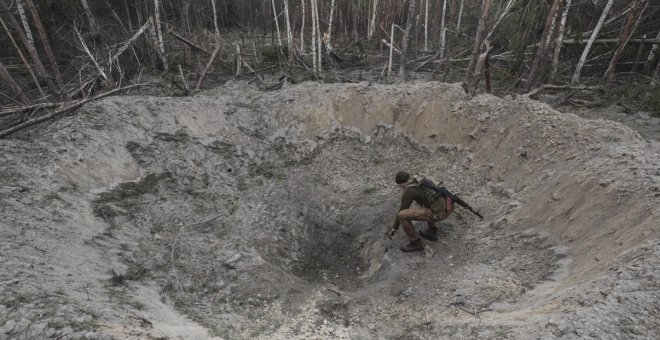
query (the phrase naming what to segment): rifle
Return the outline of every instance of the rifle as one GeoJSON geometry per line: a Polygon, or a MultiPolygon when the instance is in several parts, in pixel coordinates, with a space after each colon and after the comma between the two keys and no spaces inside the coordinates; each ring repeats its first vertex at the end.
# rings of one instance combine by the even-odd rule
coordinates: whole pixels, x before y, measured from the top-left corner
{"type": "Polygon", "coordinates": [[[454,202],[465,208],[473,213],[483,219],[483,216],[476,211],[466,202],[464,200],[448,191],[445,187],[438,186],[428,179],[425,178],[420,181],[420,186],[434,190],[439,196],[448,197],[454,202]]]}

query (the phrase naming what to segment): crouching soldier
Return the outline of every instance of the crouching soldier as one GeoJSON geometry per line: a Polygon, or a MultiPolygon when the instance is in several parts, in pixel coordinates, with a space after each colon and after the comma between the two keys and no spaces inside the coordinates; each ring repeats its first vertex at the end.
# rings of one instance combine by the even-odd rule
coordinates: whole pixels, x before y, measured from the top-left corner
{"type": "Polygon", "coordinates": [[[422,221],[427,222],[427,229],[420,232],[421,236],[435,242],[438,238],[437,234],[438,230],[434,222],[446,219],[453,211],[454,206],[451,198],[438,195],[436,191],[420,184],[425,177],[418,175],[411,176],[407,171],[398,171],[395,177],[395,181],[399,187],[404,190],[402,195],[400,208],[397,214],[393,225],[388,233],[388,237],[392,239],[400,224],[411,242],[400,249],[405,252],[422,251],[424,248],[422,241],[415,228],[412,221],[422,221]],[[414,200],[420,207],[410,207],[414,200]]]}

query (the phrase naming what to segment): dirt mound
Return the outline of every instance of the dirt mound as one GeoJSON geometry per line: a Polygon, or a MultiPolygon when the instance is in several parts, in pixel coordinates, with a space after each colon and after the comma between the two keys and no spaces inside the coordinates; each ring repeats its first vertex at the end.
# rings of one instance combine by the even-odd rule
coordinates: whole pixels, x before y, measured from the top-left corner
{"type": "Polygon", "coordinates": [[[85,106],[78,114],[0,142],[1,237],[0,260],[5,264],[0,274],[0,338],[106,338],[147,337],[248,339],[315,338],[578,338],[583,337],[654,338],[658,336],[659,285],[660,147],[624,125],[602,120],[588,121],[528,99],[466,98],[460,86],[436,83],[393,85],[307,83],[273,92],[260,92],[239,81],[189,98],[115,97],[85,106]],[[406,241],[401,231],[392,242],[384,236],[395,215],[400,194],[392,183],[393,173],[403,168],[435,176],[481,211],[484,221],[462,210],[443,223],[440,241],[427,243],[423,254],[405,254],[396,249],[406,241]]]}

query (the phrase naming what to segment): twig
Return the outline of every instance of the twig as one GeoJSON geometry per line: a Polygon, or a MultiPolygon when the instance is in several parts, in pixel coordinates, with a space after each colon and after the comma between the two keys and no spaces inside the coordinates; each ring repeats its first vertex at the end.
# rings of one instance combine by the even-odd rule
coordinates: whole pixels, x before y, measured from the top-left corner
{"type": "Polygon", "coordinates": [[[147,82],[149,83],[136,84],[124,87],[114,89],[96,96],[92,98],[81,100],[73,104],[61,109],[55,111],[43,116],[32,119],[20,124],[10,128],[0,131],[0,138],[3,138],[17,131],[21,130],[25,128],[51,119],[57,116],[74,110],[89,102],[101,99],[119,92],[133,88],[152,84],[153,82],[147,82]]]}
{"type": "Polygon", "coordinates": [[[187,225],[182,225],[179,230],[175,239],[172,245],[171,252],[171,273],[174,277],[178,284],[181,291],[183,291],[182,285],[176,274],[176,270],[174,260],[174,255],[176,244],[182,233],[185,228],[206,223],[214,220],[221,216],[225,214],[219,214],[215,216],[203,221],[187,225]]]}

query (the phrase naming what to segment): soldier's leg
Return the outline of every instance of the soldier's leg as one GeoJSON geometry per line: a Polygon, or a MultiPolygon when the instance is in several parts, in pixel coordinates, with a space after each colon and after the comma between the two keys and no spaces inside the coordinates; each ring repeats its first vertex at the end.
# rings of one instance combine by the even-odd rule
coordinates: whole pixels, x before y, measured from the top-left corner
{"type": "Polygon", "coordinates": [[[412,221],[430,221],[432,217],[432,213],[428,209],[422,208],[411,208],[402,210],[398,213],[399,220],[406,234],[410,240],[410,244],[402,248],[403,251],[414,251],[423,250],[423,245],[420,238],[415,229],[412,221]]]}
{"type": "Polygon", "coordinates": [[[427,223],[427,229],[425,230],[420,231],[419,234],[426,239],[432,241],[437,241],[438,239],[438,229],[435,224],[435,221],[430,221],[428,222],[427,223]]]}

